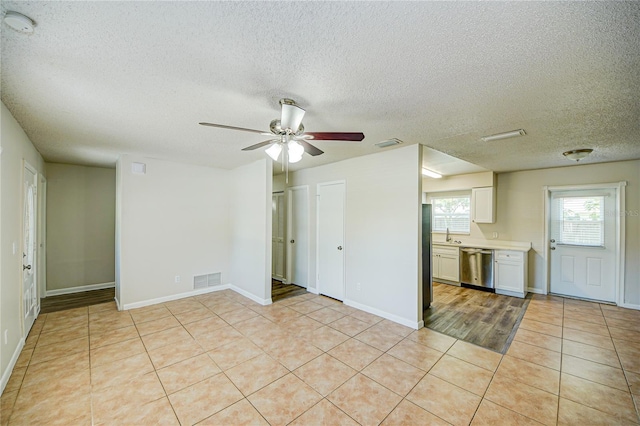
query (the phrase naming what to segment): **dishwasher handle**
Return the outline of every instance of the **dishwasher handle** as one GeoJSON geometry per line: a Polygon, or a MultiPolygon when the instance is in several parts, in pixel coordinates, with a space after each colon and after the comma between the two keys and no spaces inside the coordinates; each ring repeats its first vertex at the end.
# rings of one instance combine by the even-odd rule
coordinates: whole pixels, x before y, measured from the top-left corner
{"type": "Polygon", "coordinates": [[[493,254],[493,250],[487,250],[476,248],[461,248],[461,251],[466,253],[473,254],[493,254]]]}

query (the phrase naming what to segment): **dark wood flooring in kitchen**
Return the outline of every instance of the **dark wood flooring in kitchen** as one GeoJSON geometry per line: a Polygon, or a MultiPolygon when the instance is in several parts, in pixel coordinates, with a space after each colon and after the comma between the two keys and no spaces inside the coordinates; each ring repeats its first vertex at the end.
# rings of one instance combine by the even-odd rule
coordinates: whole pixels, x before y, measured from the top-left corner
{"type": "Polygon", "coordinates": [[[499,295],[493,293],[434,282],[433,287],[433,301],[430,309],[424,312],[425,327],[503,354],[506,352],[529,303],[529,298],[522,299],[514,297],[499,295]]]}
{"type": "Polygon", "coordinates": [[[284,284],[281,282],[276,280],[272,280],[272,302],[296,296],[307,293],[306,288],[298,286],[294,284],[284,284]]]}
{"type": "Polygon", "coordinates": [[[115,297],[115,288],[108,288],[106,289],[94,290],[70,294],[46,297],[41,299],[41,308],[40,313],[48,313],[71,309],[109,302],[113,301],[115,297]]]}

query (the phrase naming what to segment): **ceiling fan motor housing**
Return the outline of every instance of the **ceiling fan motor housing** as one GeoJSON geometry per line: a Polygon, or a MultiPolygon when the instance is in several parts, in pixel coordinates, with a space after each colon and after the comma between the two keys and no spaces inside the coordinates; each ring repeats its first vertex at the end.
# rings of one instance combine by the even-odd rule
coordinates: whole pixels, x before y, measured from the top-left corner
{"type": "MultiPolygon", "coordinates": [[[[283,129],[281,125],[281,120],[279,119],[275,119],[271,121],[270,126],[270,130],[273,134],[282,136],[287,134],[287,129],[283,129]]],[[[298,128],[296,132],[292,134],[299,136],[298,135],[304,134],[304,127],[302,123],[301,123],[298,128]]]]}

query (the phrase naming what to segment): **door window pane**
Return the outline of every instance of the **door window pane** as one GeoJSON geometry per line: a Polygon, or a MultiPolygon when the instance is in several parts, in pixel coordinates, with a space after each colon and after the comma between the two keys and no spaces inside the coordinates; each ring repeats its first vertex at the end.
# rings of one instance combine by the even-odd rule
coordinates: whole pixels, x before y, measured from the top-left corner
{"type": "Polygon", "coordinates": [[[555,207],[556,209],[556,222],[553,227],[553,237],[558,244],[562,244],[588,246],[604,246],[604,196],[577,196],[575,197],[564,197],[556,199],[555,207]]]}

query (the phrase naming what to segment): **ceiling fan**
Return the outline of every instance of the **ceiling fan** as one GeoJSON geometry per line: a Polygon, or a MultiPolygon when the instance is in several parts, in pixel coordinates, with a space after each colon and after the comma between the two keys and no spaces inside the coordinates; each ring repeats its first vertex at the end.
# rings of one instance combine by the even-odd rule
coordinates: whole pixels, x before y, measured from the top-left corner
{"type": "Polygon", "coordinates": [[[364,138],[364,134],[360,132],[305,132],[302,120],[306,111],[299,107],[294,100],[284,98],[279,101],[281,108],[281,118],[272,120],[270,124],[270,132],[219,124],[200,122],[200,125],[255,133],[272,137],[271,139],[243,148],[243,151],[255,150],[264,146],[271,145],[264,151],[276,162],[283,151],[283,163],[295,163],[301,160],[304,151],[313,156],[322,155],[323,151],[310,143],[311,140],[361,142],[364,138]]]}

